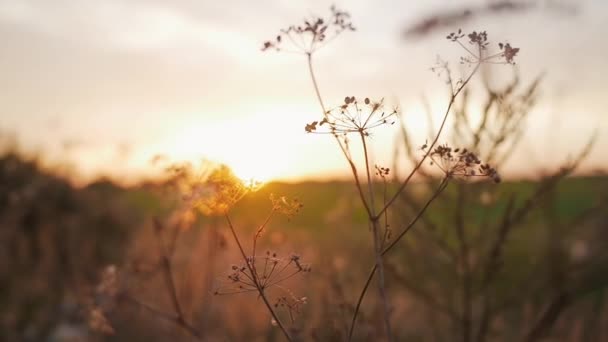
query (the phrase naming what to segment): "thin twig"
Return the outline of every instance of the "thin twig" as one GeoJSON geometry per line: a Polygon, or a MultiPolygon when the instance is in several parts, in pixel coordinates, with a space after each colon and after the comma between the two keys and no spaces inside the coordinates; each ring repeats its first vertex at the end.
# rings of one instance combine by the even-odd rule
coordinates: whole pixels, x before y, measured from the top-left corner
{"type": "Polygon", "coordinates": [[[128,295],[125,295],[120,298],[151,313],[152,315],[168,321],[173,323],[180,327],[186,331],[195,338],[202,341],[202,333],[198,329],[194,327],[184,320],[177,315],[173,315],[157,309],[132,297],[128,295]]]}
{"type": "Polygon", "coordinates": [[[168,289],[173,307],[177,315],[180,320],[184,320],[184,315],[178,298],[176,286],[173,279],[172,265],[167,254],[167,251],[163,243],[161,234],[162,230],[162,226],[159,220],[155,219],[154,221],[156,234],[159,250],[161,254],[161,263],[166,284],[167,288],[168,289]]]}
{"type": "Polygon", "coordinates": [[[400,194],[406,187],[413,176],[423,164],[426,159],[428,158],[439,139],[444,127],[450,112],[454,104],[457,97],[460,93],[466,86],[479,68],[481,64],[479,62],[469,75],[460,85],[452,95],[450,100],[438,131],[435,138],[429,146],[427,151],[413,169],[410,173],[401,184],[395,193],[391,198],[377,214],[378,217],[383,214],[393,203],[399,196],[400,194]]]}
{"type": "Polygon", "coordinates": [[[541,339],[553,325],[561,313],[572,301],[571,295],[564,291],[560,291],[539,319],[527,334],[523,341],[528,342],[532,342],[541,339]]]}
{"type": "MultiPolygon", "coordinates": [[[[361,201],[364,206],[368,216],[373,216],[362,189],[361,183],[359,179],[358,172],[356,166],[354,162],[350,156],[346,146],[340,140],[336,133],[331,133],[334,137],[347,161],[351,170],[351,172],[355,180],[355,184],[359,194],[361,201]]],[[[318,85],[315,75],[314,70],[312,63],[312,54],[307,52],[307,59],[309,72],[317,98],[323,112],[323,117],[327,118],[329,113],[326,108],[322,99],[318,85]]]]}
{"type": "Polygon", "coordinates": [[[365,136],[361,130],[360,135],[364,153],[370,205],[371,209],[370,215],[368,218],[372,227],[374,250],[376,265],[379,274],[378,279],[378,287],[384,312],[384,323],[388,342],[393,340],[391,331],[390,320],[390,314],[388,300],[385,285],[385,274],[381,251],[381,245],[379,239],[378,219],[373,219],[376,217],[374,211],[374,194],[369,163],[369,156],[365,136]]]}
{"type": "Polygon", "coordinates": [[[259,226],[254,236],[253,241],[252,255],[255,259],[256,253],[256,251],[257,241],[260,236],[272,217],[275,212],[275,211],[274,207],[267,216],[263,223],[259,226]]]}
{"type": "MultiPolygon", "coordinates": [[[[383,249],[382,254],[383,256],[391,250],[396,244],[417,222],[423,215],[432,202],[444,191],[448,184],[448,178],[446,177],[441,182],[436,191],[421,209],[420,211],[407,226],[387,247],[383,249]]],[[[364,297],[376,271],[377,268],[375,264],[370,271],[367,279],[359,296],[351,322],[349,332],[348,341],[351,341],[353,336],[355,326],[359,311],[364,297]]]]}
{"type": "MultiPolygon", "coordinates": [[[[281,330],[288,341],[292,342],[292,339],[288,332],[269,302],[265,293],[264,288],[260,284],[255,276],[253,276],[252,279],[257,290],[259,294],[277,325],[281,330]]],[[[248,257],[243,248],[239,238],[227,212],[224,215],[229,227],[245,263],[252,275],[256,274],[252,266],[253,258],[251,263],[248,257]]]]}
{"type": "Polygon", "coordinates": [[[463,184],[459,184],[458,191],[458,197],[456,201],[455,216],[456,226],[456,230],[459,246],[459,253],[458,257],[462,271],[462,299],[462,315],[461,319],[462,339],[463,342],[469,342],[471,337],[472,324],[473,304],[472,300],[471,268],[469,260],[469,246],[465,234],[464,210],[463,206],[466,199],[465,198],[466,193],[463,184]]]}
{"type": "MultiPolygon", "coordinates": [[[[162,235],[163,226],[157,218],[154,218],[154,224],[155,236],[157,237],[158,247],[161,260],[159,265],[163,273],[167,290],[169,294],[175,314],[170,314],[154,308],[135,299],[126,294],[122,294],[122,298],[133,304],[136,304],[141,307],[152,313],[156,316],[175,323],[196,338],[202,341],[202,336],[201,332],[190,324],[186,320],[179,302],[176,287],[173,278],[172,266],[169,257],[169,252],[163,242],[162,235]]],[[[172,246],[176,243],[173,241],[172,246]]]]}

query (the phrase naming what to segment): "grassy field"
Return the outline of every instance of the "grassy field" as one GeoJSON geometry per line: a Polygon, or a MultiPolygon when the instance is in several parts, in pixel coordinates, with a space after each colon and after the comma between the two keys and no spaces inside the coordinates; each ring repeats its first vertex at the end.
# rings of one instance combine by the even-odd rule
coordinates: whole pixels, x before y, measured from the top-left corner
{"type": "MultiPolygon", "coordinates": [[[[59,335],[69,328],[90,339],[127,340],[188,340],[192,337],[161,314],[174,311],[159,266],[158,242],[153,231],[155,218],[167,226],[162,230],[164,245],[171,248],[172,272],[184,314],[204,335],[206,340],[266,340],[281,339],[255,294],[213,295],[234,285],[226,283],[226,276],[240,258],[223,216],[192,216],[186,225],[175,217],[180,203],[179,196],[168,196],[170,185],[147,184],[124,189],[104,180],[77,190],[64,180],[40,171],[35,164],[10,155],[2,158],[2,264],[1,319],[4,340],[17,340],[29,334],[36,340],[59,335]],[[131,297],[120,297],[111,304],[97,293],[111,264],[122,278],[120,285],[131,297]],[[102,312],[107,335],[89,330],[92,323],[99,330],[100,318],[90,314],[102,312]]],[[[608,176],[563,178],[553,190],[534,200],[536,204],[513,228],[501,244],[501,255],[491,282],[483,286],[487,263],[508,207],[523,208],[544,181],[508,181],[498,184],[453,182],[400,243],[387,256],[387,285],[396,338],[407,341],[446,340],[461,332],[465,304],[461,297],[463,286],[470,289],[473,327],[483,326],[483,306],[489,303],[493,309],[487,328],[488,339],[505,341],[526,336],[537,327],[551,340],[582,340],[600,340],[606,337],[604,288],[608,285],[605,195],[608,188],[608,176]],[[456,228],[457,216],[465,216],[468,266],[467,283],[463,283],[461,244],[456,228]],[[455,200],[462,186],[466,187],[466,206],[455,200]]],[[[310,182],[293,184],[270,183],[240,200],[229,214],[246,249],[251,248],[251,238],[272,207],[269,195],[296,197],[304,204],[300,212],[290,219],[278,216],[269,223],[258,241],[258,256],[270,251],[285,261],[296,252],[312,271],[289,279],[269,293],[274,301],[286,292],[300,299],[306,296],[306,304],[282,315],[293,314],[292,332],[305,340],[339,340],[345,338],[357,298],[372,265],[370,257],[373,253],[365,212],[357,200],[356,186],[348,182],[310,182]]],[[[363,302],[354,339],[370,340],[382,332],[375,290],[370,292],[363,302]]],[[[420,204],[429,193],[424,184],[416,184],[410,194],[389,211],[388,222],[394,235],[412,219],[411,200],[420,204]]]]}

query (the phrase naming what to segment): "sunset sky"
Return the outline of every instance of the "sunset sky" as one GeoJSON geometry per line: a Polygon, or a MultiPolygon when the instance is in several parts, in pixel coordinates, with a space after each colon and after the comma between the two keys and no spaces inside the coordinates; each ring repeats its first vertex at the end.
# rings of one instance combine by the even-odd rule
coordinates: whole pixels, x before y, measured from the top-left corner
{"type": "MultiPolygon", "coordinates": [[[[324,179],[344,176],[348,168],[330,136],[305,135],[304,124],[321,117],[303,56],[261,51],[262,42],[275,36],[279,29],[299,22],[309,14],[326,15],[332,1],[264,1],[238,0],[230,1],[56,0],[52,1],[0,0],[0,132],[15,135],[22,149],[41,153],[49,164],[69,163],[83,179],[106,174],[125,181],[156,172],[149,160],[160,154],[173,161],[209,159],[229,164],[239,176],[281,180],[324,179]]],[[[522,49],[517,62],[523,79],[528,81],[541,73],[546,73],[539,104],[529,119],[529,128],[519,151],[503,172],[513,175],[527,175],[540,169],[549,169],[577,152],[596,129],[599,138],[585,169],[608,168],[605,150],[608,146],[608,30],[608,0],[568,1],[561,2],[577,6],[572,13],[541,6],[518,15],[493,15],[463,23],[463,30],[487,30],[491,41],[508,41],[522,49]]],[[[426,130],[421,95],[428,97],[437,118],[447,105],[445,86],[429,69],[439,55],[456,63],[462,51],[444,38],[449,31],[437,31],[423,38],[403,37],[404,30],[434,12],[468,4],[474,7],[489,1],[350,1],[334,2],[350,12],[357,31],[345,33],[314,56],[321,91],[329,107],[338,106],[346,95],[386,99],[390,103],[399,103],[416,143],[423,144],[426,130]]],[[[391,164],[396,126],[378,131],[373,140],[375,161],[382,164],[391,164]]]]}

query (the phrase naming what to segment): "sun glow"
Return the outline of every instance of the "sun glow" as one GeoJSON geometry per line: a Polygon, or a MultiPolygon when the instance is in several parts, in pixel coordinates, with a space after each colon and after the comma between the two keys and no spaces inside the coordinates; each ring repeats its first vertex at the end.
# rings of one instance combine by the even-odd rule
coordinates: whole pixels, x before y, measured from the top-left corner
{"type": "Polygon", "coordinates": [[[279,176],[276,171],[271,168],[267,163],[263,163],[258,160],[255,155],[242,155],[237,158],[226,158],[231,160],[225,162],[237,177],[247,184],[258,182],[265,183],[274,179],[279,176]]]}
{"type": "Polygon", "coordinates": [[[294,152],[306,137],[301,124],[305,120],[293,115],[289,116],[297,126],[285,129],[290,123],[285,123],[284,113],[275,111],[260,111],[244,117],[227,119],[210,123],[193,123],[185,127],[178,127],[173,137],[166,140],[159,149],[164,151],[171,160],[183,160],[194,161],[205,159],[215,163],[221,163],[230,167],[236,176],[246,182],[254,181],[267,182],[272,180],[290,178],[296,157],[294,152]],[[292,132],[302,132],[301,136],[292,132]],[[274,126],[280,124],[284,126],[274,126]]]}

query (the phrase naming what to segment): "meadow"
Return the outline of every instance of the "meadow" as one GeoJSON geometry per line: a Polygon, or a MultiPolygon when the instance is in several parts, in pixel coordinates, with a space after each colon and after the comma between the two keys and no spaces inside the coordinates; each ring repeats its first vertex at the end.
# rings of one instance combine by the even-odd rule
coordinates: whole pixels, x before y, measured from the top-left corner
{"type": "Polygon", "coordinates": [[[3,149],[0,167],[0,339],[10,341],[562,341],[608,341],[608,314],[604,292],[608,285],[608,177],[605,172],[580,171],[599,138],[595,132],[584,133],[585,142],[564,153],[557,166],[538,171],[526,170],[526,178],[506,177],[501,171],[518,150],[543,84],[543,74],[522,76],[515,63],[524,51],[508,40],[495,41],[488,31],[453,29],[443,37],[461,55],[454,60],[437,59],[430,69],[445,86],[447,100],[440,111],[427,107],[424,138],[405,123],[403,110],[381,97],[344,95],[337,101],[321,91],[316,63],[319,50],[330,48],[333,41],[356,31],[349,12],[332,6],[325,17],[313,16],[277,31],[270,40],[259,40],[262,52],[295,55],[308,75],[311,100],[318,108],[300,128],[310,139],[330,138],[343,162],[346,177],[338,181],[265,182],[239,177],[229,165],[207,161],[174,162],[160,156],[150,163],[162,175],[122,185],[106,177],[77,185],[71,177],[44,166],[40,156],[27,156],[15,146],[3,149]],[[394,146],[384,148],[393,152],[391,165],[377,164],[375,138],[390,126],[399,131],[394,146]]]}
{"type": "MultiPolygon", "coordinates": [[[[78,338],[85,340],[185,340],[195,339],[172,321],[123,298],[110,305],[98,292],[109,264],[128,277],[129,294],[167,315],[173,311],[159,264],[159,254],[154,235],[153,218],[172,212],[176,202],[168,200],[164,193],[172,184],[148,184],[126,188],[102,180],[81,189],[36,168],[35,164],[7,154],[1,159],[3,192],[2,327],[3,340],[78,338]],[[89,315],[97,307],[104,308],[104,328],[89,315]]],[[[541,338],[558,341],[603,340],[606,336],[606,312],[604,292],[608,281],[605,229],[608,176],[566,177],[519,222],[505,242],[501,270],[490,288],[496,308],[486,339],[502,341],[523,339],[537,326],[541,338]],[[560,301],[560,290],[566,291],[566,300],[560,301]]],[[[295,313],[294,324],[303,340],[345,340],[357,296],[371,266],[369,254],[373,253],[365,212],[356,200],[356,186],[351,182],[307,182],[303,183],[270,183],[242,199],[231,214],[242,235],[252,235],[272,205],[268,199],[271,193],[296,195],[304,205],[294,218],[278,218],[267,227],[258,250],[287,255],[298,252],[312,268],[311,272],[281,284],[295,295],[306,298],[306,304],[295,313]]],[[[481,268],[488,257],[488,245],[503,217],[509,193],[521,207],[541,182],[525,180],[490,184],[467,184],[472,203],[461,209],[449,198],[428,209],[425,220],[403,240],[401,248],[386,258],[387,279],[395,337],[403,341],[452,340],[462,333],[462,272],[448,252],[458,250],[458,238],[449,232],[456,210],[464,210],[469,233],[471,262],[481,268]]],[[[235,243],[221,217],[201,217],[166,234],[166,241],[172,241],[172,271],[184,314],[205,340],[279,340],[283,338],[254,294],[216,295],[223,287],[232,265],[240,263],[235,243]]],[[[375,297],[365,299],[354,340],[376,339],[383,329],[375,297]]],[[[414,215],[404,202],[391,220],[395,226],[408,222],[414,215]]],[[[480,294],[483,271],[478,268],[474,274],[474,293],[480,294]]],[[[477,328],[483,318],[477,298],[472,319],[477,328]]],[[[456,184],[444,196],[456,196],[456,184]]],[[[425,195],[423,190],[417,190],[414,199],[425,195]]]]}

